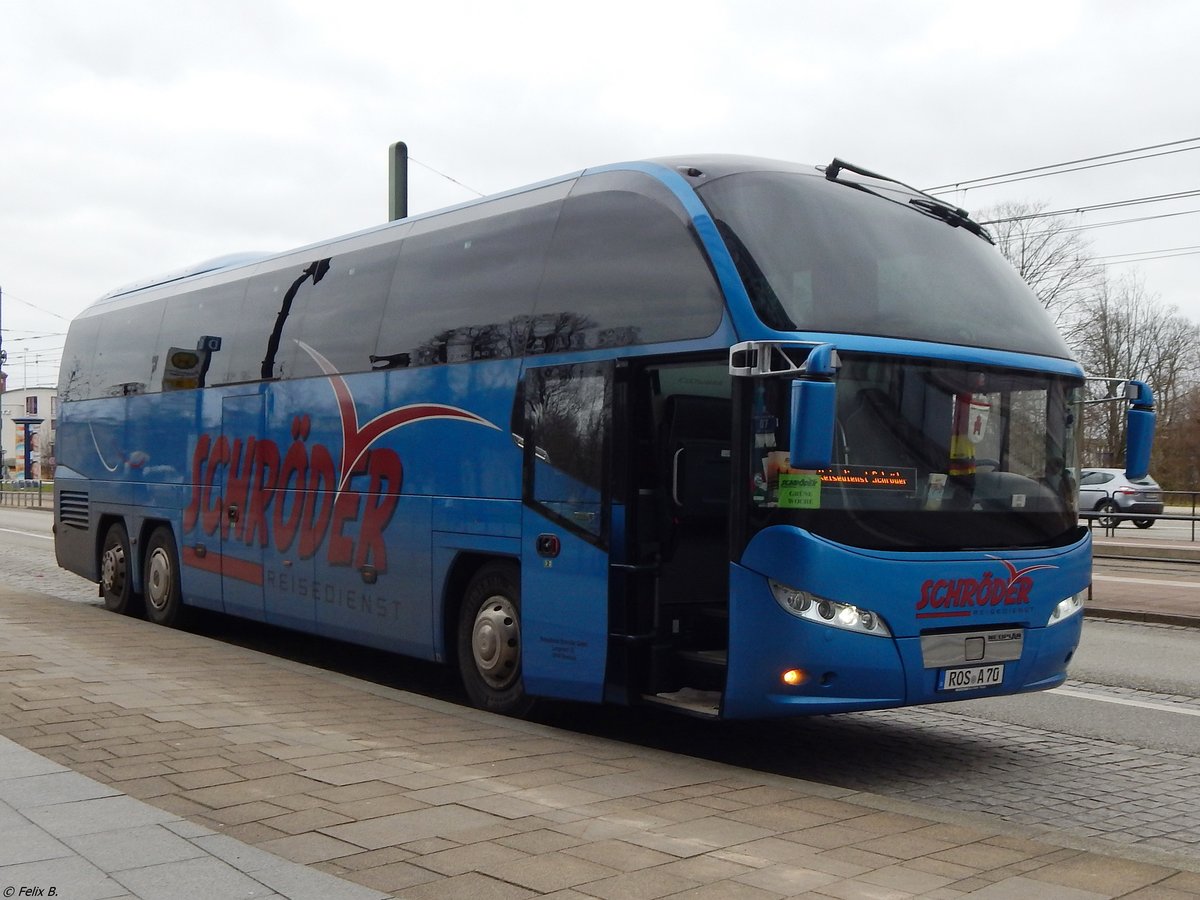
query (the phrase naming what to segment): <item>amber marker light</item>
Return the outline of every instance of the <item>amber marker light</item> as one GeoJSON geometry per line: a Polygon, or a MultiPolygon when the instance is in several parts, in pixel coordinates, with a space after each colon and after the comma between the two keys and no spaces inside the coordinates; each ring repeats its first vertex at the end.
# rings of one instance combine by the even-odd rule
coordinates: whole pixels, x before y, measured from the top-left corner
{"type": "Polygon", "coordinates": [[[802,669],[791,669],[784,672],[781,677],[783,682],[790,686],[796,686],[802,684],[808,680],[807,674],[802,669]]]}

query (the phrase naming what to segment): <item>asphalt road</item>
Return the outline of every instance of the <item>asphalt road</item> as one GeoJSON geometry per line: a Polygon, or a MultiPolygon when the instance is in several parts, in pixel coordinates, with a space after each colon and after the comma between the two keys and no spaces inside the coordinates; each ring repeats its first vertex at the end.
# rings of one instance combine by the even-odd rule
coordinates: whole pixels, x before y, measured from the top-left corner
{"type": "Polygon", "coordinates": [[[1108,741],[1145,750],[1187,754],[1200,758],[1200,653],[1200,629],[1093,620],[1085,624],[1084,638],[1071,668],[1071,682],[1063,688],[1043,694],[951,703],[946,711],[1025,727],[1053,730],[1067,735],[1108,741]]]}

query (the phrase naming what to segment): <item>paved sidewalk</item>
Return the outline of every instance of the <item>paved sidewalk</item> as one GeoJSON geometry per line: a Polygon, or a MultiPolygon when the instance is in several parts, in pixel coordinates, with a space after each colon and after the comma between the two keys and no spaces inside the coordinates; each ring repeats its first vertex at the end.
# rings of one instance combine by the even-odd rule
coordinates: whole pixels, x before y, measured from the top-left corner
{"type": "Polygon", "coordinates": [[[527,898],[689,898],[874,897],[1087,898],[1200,896],[1200,861],[1171,861],[1096,843],[1071,845],[1065,837],[837,788],[754,772],[495,716],[364,682],[57,598],[0,588],[0,736],[0,847],[0,892],[55,888],[57,897],[286,897],[527,898]]]}
{"type": "Polygon", "coordinates": [[[1193,563],[1196,574],[1192,580],[1184,581],[1177,576],[1157,577],[1152,574],[1128,576],[1095,573],[1085,608],[1087,615],[1128,620],[1200,627],[1200,544],[1182,543],[1150,543],[1146,541],[1122,540],[1119,536],[1103,537],[1097,534],[1094,538],[1094,557],[1133,558],[1158,557],[1193,563]]]}
{"type": "Polygon", "coordinates": [[[314,900],[372,900],[388,896],[265,852],[126,795],[119,790],[79,774],[5,738],[0,738],[0,879],[6,896],[56,896],[64,898],[179,897],[310,897],[314,900]]]}

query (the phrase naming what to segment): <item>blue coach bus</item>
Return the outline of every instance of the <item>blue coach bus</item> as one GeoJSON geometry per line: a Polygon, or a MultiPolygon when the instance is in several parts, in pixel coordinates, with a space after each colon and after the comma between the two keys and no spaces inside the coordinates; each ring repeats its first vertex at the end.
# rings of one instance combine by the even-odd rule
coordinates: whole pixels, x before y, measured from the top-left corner
{"type": "MultiPolygon", "coordinates": [[[[229,258],[105,295],[72,322],[62,362],[55,528],[59,565],[97,582],[107,607],[171,626],[199,607],[458,666],[472,703],[519,715],[538,697],[661,705],[704,716],[738,718],[852,711],[1045,689],[1061,683],[1080,636],[1082,598],[1090,579],[1090,536],[1078,523],[1075,482],[1083,373],[1035,298],[963,210],[842,161],[818,167],[736,157],[693,157],[604,166],[272,257],[229,258]]],[[[1153,416],[1148,388],[1130,383],[1130,471],[1144,468],[1153,416]]]]}

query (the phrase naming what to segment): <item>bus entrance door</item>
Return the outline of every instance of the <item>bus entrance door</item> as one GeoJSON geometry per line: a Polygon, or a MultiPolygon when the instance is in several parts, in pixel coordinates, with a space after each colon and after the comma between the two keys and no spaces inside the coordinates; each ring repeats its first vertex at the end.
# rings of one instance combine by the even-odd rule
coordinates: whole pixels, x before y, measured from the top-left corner
{"type": "Polygon", "coordinates": [[[531,694],[597,702],[602,700],[607,649],[610,504],[607,475],[611,450],[613,364],[587,364],[530,369],[525,378],[522,574],[522,669],[526,688],[531,694]]]}

